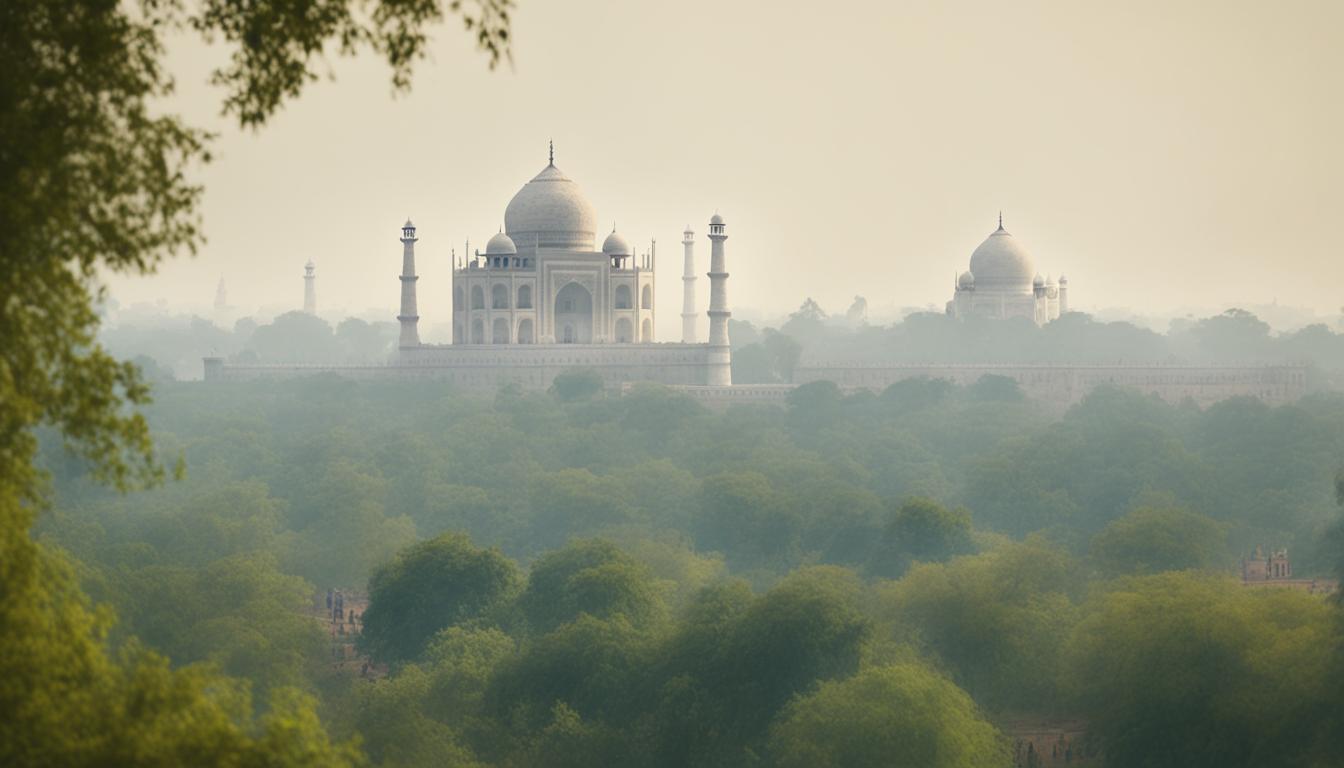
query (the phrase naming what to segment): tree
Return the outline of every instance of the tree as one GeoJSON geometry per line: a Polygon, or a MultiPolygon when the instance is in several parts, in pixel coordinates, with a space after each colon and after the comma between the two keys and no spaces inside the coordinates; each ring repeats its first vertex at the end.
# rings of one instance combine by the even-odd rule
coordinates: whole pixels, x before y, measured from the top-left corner
{"type": "Polygon", "coordinates": [[[858,670],[863,650],[871,635],[871,624],[858,608],[859,582],[852,573],[841,568],[824,566],[795,571],[762,597],[753,600],[739,584],[709,589],[700,603],[692,607],[686,629],[664,650],[668,657],[659,726],[671,732],[658,740],[676,759],[664,759],[663,764],[686,764],[686,753],[702,755],[697,764],[739,765],[764,747],[770,723],[790,699],[811,689],[819,681],[847,678],[858,670]],[[676,743],[688,736],[695,744],[676,743]]]}
{"type": "Polygon", "coordinates": [[[949,510],[932,500],[916,498],[904,501],[891,517],[883,533],[882,544],[876,570],[883,575],[899,577],[913,561],[936,562],[971,551],[971,521],[969,512],[963,509],[949,510]]]}
{"type": "Polygon", "coordinates": [[[698,515],[694,526],[697,542],[701,548],[722,552],[730,563],[748,567],[754,567],[790,559],[798,544],[801,522],[798,516],[773,489],[769,481],[758,472],[734,472],[710,476],[703,481],[698,515]]]}
{"type": "Polygon", "coordinates": [[[1137,509],[1109,523],[1092,541],[1090,547],[1091,557],[1102,572],[1111,575],[1156,573],[1163,571],[1209,568],[1219,563],[1226,555],[1226,530],[1218,522],[1205,516],[1179,509],[1145,507],[1137,509]]]}
{"type": "Polygon", "coordinates": [[[859,326],[866,325],[867,319],[868,301],[862,296],[856,295],[850,307],[846,312],[846,321],[851,326],[859,326]]]}
{"type": "Polygon", "coordinates": [[[1073,565],[1067,556],[1036,538],[1024,543],[1007,544],[983,554],[956,558],[946,563],[916,565],[899,581],[878,591],[880,610],[896,640],[907,642],[942,661],[954,681],[985,706],[1038,708],[1054,699],[1056,687],[1055,667],[1064,636],[1075,620],[1075,608],[1069,591],[1076,583],[1073,565]]]}
{"type": "Polygon", "coordinates": [[[992,374],[984,374],[967,388],[967,393],[975,400],[985,402],[1018,402],[1024,400],[1025,396],[1016,380],[1009,377],[992,374]]]}
{"type": "Polygon", "coordinates": [[[486,550],[475,547],[465,534],[446,533],[402,551],[392,563],[377,570],[370,580],[369,605],[364,614],[360,646],[374,658],[396,663],[416,658],[439,630],[479,618],[511,597],[519,581],[516,565],[495,549],[486,550]]]}
{"type": "Polygon", "coordinates": [[[1329,765],[1337,762],[1327,718],[1338,718],[1339,691],[1325,673],[1335,653],[1337,618],[1327,604],[1315,597],[1290,590],[1249,590],[1228,577],[1170,572],[1123,581],[1091,598],[1062,655],[1067,695],[1098,737],[1109,764],[1203,768],[1266,765],[1329,765]]]}
{"type": "Polygon", "coordinates": [[[665,617],[666,608],[648,569],[606,540],[577,541],[562,549],[549,552],[538,559],[529,573],[526,588],[518,600],[518,606],[530,630],[536,634],[545,634],[584,615],[606,620],[620,615],[635,628],[645,628],[665,617]]]}
{"type": "Polygon", "coordinates": [[[793,379],[795,370],[801,357],[802,346],[794,337],[786,333],[767,328],[763,334],[762,345],[769,358],[771,367],[776,380],[791,383],[793,379]]]}
{"type": "Polygon", "coordinates": [[[967,765],[988,768],[1011,766],[1006,742],[996,729],[982,718],[970,696],[921,663],[905,663],[892,666],[868,669],[849,679],[822,683],[816,691],[794,700],[781,714],[771,733],[770,748],[774,765],[784,768],[956,768],[967,765]]]}
{"type": "MultiPolygon", "coordinates": [[[[199,247],[201,189],[187,175],[208,158],[206,133],[153,109],[173,88],[161,35],[184,27],[227,42],[232,58],[213,78],[226,89],[225,111],[247,126],[259,126],[315,76],[330,41],[346,54],[370,48],[390,61],[395,86],[406,87],[412,65],[426,50],[425,26],[443,19],[438,2],[381,2],[371,8],[348,0],[293,4],[204,0],[190,12],[178,2],[15,0],[0,7],[0,312],[0,559],[0,761],[8,765],[159,764],[342,764],[351,758],[349,750],[330,747],[307,699],[278,694],[270,718],[256,725],[234,683],[200,671],[174,671],[153,654],[113,659],[104,644],[107,616],[93,612],[56,555],[34,543],[29,534],[40,494],[35,428],[49,425],[98,477],[122,489],[163,479],[146,420],[134,407],[147,403],[150,393],[134,364],[119,362],[96,342],[96,301],[105,296],[100,274],[152,272],[165,257],[199,247]]],[[[449,4],[493,62],[508,54],[508,0],[481,0],[470,8],[449,4]]]]}
{"type": "Polygon", "coordinates": [[[552,383],[549,391],[563,402],[572,402],[592,399],[602,392],[604,385],[601,375],[596,370],[584,368],[564,371],[556,376],[552,383]]]}

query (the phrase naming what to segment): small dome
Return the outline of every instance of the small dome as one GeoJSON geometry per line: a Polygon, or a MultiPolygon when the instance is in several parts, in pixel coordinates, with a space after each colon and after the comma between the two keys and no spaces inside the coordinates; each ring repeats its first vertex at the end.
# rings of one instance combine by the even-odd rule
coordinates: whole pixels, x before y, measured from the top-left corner
{"type": "Polygon", "coordinates": [[[1040,287],[1045,286],[1045,280],[1038,272],[1033,279],[1033,286],[1040,287]]]}
{"type": "Polygon", "coordinates": [[[975,276],[978,288],[1025,294],[1031,293],[1036,272],[1030,254],[1001,226],[973,251],[970,262],[970,270],[975,276]]]}
{"type": "Polygon", "coordinates": [[[501,231],[490,239],[487,244],[486,251],[486,255],[513,255],[517,254],[517,249],[513,240],[506,234],[501,231]]]}
{"type": "Polygon", "coordinates": [[[1060,285],[1068,285],[1068,279],[1065,275],[1061,275],[1058,281],[1060,285]]]}
{"type": "Polygon", "coordinates": [[[608,256],[631,256],[631,250],[626,240],[620,235],[614,229],[604,242],[602,248],[603,253],[608,256]]]}
{"type": "Polygon", "coordinates": [[[403,226],[403,229],[413,229],[414,227],[412,221],[408,218],[403,226]]]}
{"type": "Polygon", "coordinates": [[[315,265],[311,258],[309,258],[306,263],[305,266],[306,269],[311,269],[315,268],[315,265]]]}
{"type": "Polygon", "coordinates": [[[975,280],[973,274],[969,271],[961,273],[957,281],[958,288],[963,289],[970,289],[974,288],[975,280]]]}
{"type": "Polygon", "coordinates": [[[1056,280],[1051,276],[1047,276],[1046,281],[1046,285],[1052,287],[1057,286],[1056,280]]]}
{"type": "Polygon", "coordinates": [[[724,220],[721,215],[716,212],[711,218],[709,223],[712,225],[724,225],[724,220]]]}

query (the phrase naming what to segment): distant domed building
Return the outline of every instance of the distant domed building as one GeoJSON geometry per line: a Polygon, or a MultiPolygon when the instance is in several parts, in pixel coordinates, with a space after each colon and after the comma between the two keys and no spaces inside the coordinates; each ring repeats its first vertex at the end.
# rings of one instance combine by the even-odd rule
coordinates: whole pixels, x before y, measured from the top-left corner
{"type": "Polygon", "coordinates": [[[556,167],[552,151],[547,166],[519,190],[505,208],[503,230],[489,240],[484,253],[475,253],[453,273],[453,341],[454,345],[652,343],[654,338],[655,251],[653,245],[638,258],[626,239],[613,228],[596,251],[596,214],[577,184],[556,167]]]}
{"type": "Polygon", "coordinates": [[[1021,317],[1042,325],[1068,312],[1067,292],[1068,282],[1062,275],[1057,282],[1052,278],[1044,278],[1037,272],[1031,254],[1003,227],[1001,215],[998,228],[972,252],[969,271],[961,273],[955,280],[953,298],[947,304],[947,314],[957,318],[980,317],[999,319],[1021,317]]]}

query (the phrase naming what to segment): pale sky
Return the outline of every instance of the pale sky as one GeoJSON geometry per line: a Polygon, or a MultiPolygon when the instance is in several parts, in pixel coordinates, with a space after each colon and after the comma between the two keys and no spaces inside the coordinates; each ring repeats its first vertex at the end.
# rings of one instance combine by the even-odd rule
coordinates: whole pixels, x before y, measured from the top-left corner
{"type": "Polygon", "coordinates": [[[204,83],[218,52],[183,43],[172,54],[180,92],[173,106],[220,133],[213,164],[204,169],[206,247],[201,255],[167,264],[155,278],[113,280],[113,295],[124,304],[165,299],[173,306],[209,307],[221,275],[242,310],[301,307],[303,262],[316,261],[320,309],[397,314],[400,224],[409,214],[419,228],[419,301],[423,328],[449,321],[451,248],[484,247],[512,195],[546,164],[546,141],[555,139],[557,165],[582,187],[598,212],[599,243],[613,221],[632,244],[658,239],[658,338],[679,338],[681,231],[688,222],[699,233],[700,312],[708,303],[706,220],[718,209],[727,220],[730,305],[741,311],[783,313],[810,296],[835,313],[861,293],[874,309],[944,304],[952,282],[1003,210],[1005,226],[1032,252],[1039,272],[1070,277],[1072,304],[1078,308],[1126,306],[1145,312],[1278,301],[1333,313],[1344,301],[1344,259],[1337,230],[1344,207],[1344,2],[878,2],[521,0],[515,16],[514,66],[491,73],[455,23],[436,29],[432,57],[418,66],[411,94],[392,97],[386,66],[373,57],[331,61],[336,80],[317,83],[258,134],[240,131],[217,117],[222,94],[204,83]]]}

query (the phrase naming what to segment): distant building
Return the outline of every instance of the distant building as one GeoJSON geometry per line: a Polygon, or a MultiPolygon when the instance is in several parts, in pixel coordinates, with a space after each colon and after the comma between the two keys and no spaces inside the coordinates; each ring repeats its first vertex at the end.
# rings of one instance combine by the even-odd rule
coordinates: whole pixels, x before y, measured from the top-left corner
{"type": "Polygon", "coordinates": [[[310,258],[305,265],[304,283],[305,283],[303,311],[310,315],[315,315],[317,310],[317,305],[315,285],[315,266],[310,258]]]}
{"type": "Polygon", "coordinates": [[[1331,579],[1293,579],[1293,572],[1287,549],[1283,548],[1266,551],[1262,546],[1257,546],[1252,555],[1241,560],[1241,576],[1243,585],[1249,587],[1279,587],[1305,591],[1311,594],[1330,595],[1338,590],[1338,582],[1331,579]]]}
{"type": "MultiPolygon", "coordinates": [[[[436,378],[474,389],[514,385],[529,389],[546,389],[558,374],[576,368],[594,369],[612,388],[630,382],[721,387],[732,385],[724,217],[716,213],[709,219],[709,331],[707,343],[696,343],[693,233],[688,226],[682,243],[685,247],[681,343],[655,343],[655,246],[638,255],[615,228],[596,249],[596,213],[577,185],[555,166],[553,147],[547,165],[517,192],[504,210],[504,227],[479,251],[453,265],[452,291],[453,344],[427,344],[420,341],[415,249],[420,236],[410,219],[401,227],[400,338],[396,357],[383,366],[319,366],[233,365],[219,358],[205,358],[206,379],[244,379],[282,377],[329,371],[359,378],[436,378]]],[[[305,272],[305,312],[316,312],[314,274],[311,260],[305,272]]]]}
{"type": "Polygon", "coordinates": [[[1068,312],[1068,279],[1062,275],[1058,281],[1040,276],[1030,253],[1003,227],[1001,214],[998,228],[971,254],[969,271],[961,273],[955,280],[953,298],[947,303],[946,314],[957,318],[980,317],[997,319],[1024,318],[1042,326],[1068,312]]]}

